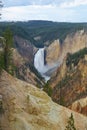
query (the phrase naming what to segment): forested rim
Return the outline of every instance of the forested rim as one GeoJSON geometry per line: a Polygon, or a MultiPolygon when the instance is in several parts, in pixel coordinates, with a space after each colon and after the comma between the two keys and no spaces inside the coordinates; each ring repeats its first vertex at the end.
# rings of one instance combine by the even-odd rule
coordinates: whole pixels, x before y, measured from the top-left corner
{"type": "Polygon", "coordinates": [[[14,36],[15,35],[16,35],[28,40],[37,47],[43,47],[46,41],[50,41],[48,42],[50,43],[54,40],[59,38],[61,43],[62,43],[66,36],[71,33],[72,34],[78,30],[80,30],[85,29],[83,30],[87,31],[87,23],[68,23],[60,22],[62,23],[58,22],[46,21],[41,21],[37,20],[37,21],[19,22],[0,22],[0,35],[2,35],[2,34],[8,26],[10,28],[14,36]],[[35,41],[35,37],[37,37],[40,36],[40,39],[36,40],[35,41]]]}

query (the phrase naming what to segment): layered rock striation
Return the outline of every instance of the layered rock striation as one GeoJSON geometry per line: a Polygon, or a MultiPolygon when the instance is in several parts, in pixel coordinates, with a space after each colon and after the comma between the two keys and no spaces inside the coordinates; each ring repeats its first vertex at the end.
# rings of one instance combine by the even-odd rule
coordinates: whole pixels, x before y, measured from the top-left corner
{"type": "MultiPolygon", "coordinates": [[[[79,106],[80,104],[80,108],[82,106],[82,109],[78,112],[85,113],[86,116],[87,111],[86,106],[87,108],[87,103],[85,99],[86,99],[87,95],[87,61],[86,56],[85,54],[84,58],[80,59],[81,60],[76,59],[75,62],[76,65],[74,65],[74,63],[71,63],[70,62],[70,66],[67,66],[66,63],[68,62],[64,62],[67,60],[65,60],[63,63],[58,69],[54,75],[53,76],[49,83],[50,83],[51,87],[53,88],[53,92],[52,97],[55,102],[56,100],[56,102],[68,107],[71,106],[71,109],[73,109],[72,103],[73,105],[74,101],[77,105],[80,99],[84,99],[84,101],[80,101],[84,103],[83,107],[80,102],[79,106]],[[84,107],[84,111],[82,110],[84,107]],[[77,65],[77,61],[78,61],[78,64],[77,65]],[[85,103],[84,102],[85,100],[85,103]]],[[[77,111],[79,111],[76,108],[74,109],[77,111]]],[[[78,108],[78,105],[77,106],[78,108]]]]}
{"type": "Polygon", "coordinates": [[[55,40],[47,47],[46,52],[46,62],[47,64],[58,63],[62,63],[63,60],[67,53],[74,53],[86,47],[87,47],[87,32],[83,30],[80,30],[74,33],[72,31],[72,33],[67,35],[62,44],[59,39],[55,40]]]}
{"type": "Polygon", "coordinates": [[[50,97],[48,97],[46,93],[32,85],[22,81],[15,78],[14,78],[5,72],[4,71],[2,75],[0,78],[0,94],[2,97],[2,105],[3,111],[4,112],[0,113],[0,128],[6,130],[64,130],[67,124],[69,118],[72,112],[74,119],[75,123],[75,127],[79,130],[83,130],[87,129],[87,117],[81,115],[72,111],[53,102],[50,97]]]}

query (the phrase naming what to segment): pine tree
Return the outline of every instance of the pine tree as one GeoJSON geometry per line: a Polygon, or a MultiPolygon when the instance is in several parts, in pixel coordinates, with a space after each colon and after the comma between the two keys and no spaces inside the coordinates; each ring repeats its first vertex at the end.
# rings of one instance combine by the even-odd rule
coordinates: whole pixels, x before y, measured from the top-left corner
{"type": "Polygon", "coordinates": [[[5,69],[8,73],[9,72],[9,68],[11,64],[12,58],[12,52],[11,48],[13,44],[13,40],[11,31],[8,29],[4,32],[3,36],[4,38],[4,45],[3,43],[4,47],[4,61],[5,69]]]}
{"type": "Polygon", "coordinates": [[[13,39],[11,31],[9,29],[5,29],[7,30],[3,33],[3,37],[1,37],[3,51],[1,52],[0,53],[0,68],[2,68],[6,70],[7,72],[12,73],[13,69],[12,56],[12,51],[13,43],[13,39]]]}
{"type": "Polygon", "coordinates": [[[76,129],[74,125],[74,120],[72,112],[71,115],[69,118],[68,123],[65,130],[76,130],[76,129]]]}

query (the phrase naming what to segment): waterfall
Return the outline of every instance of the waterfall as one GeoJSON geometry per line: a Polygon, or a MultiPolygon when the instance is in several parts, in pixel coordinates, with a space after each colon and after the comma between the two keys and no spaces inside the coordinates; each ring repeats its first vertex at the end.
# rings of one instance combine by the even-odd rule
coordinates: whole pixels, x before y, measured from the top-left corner
{"type": "Polygon", "coordinates": [[[44,69],[44,48],[41,49],[39,49],[35,55],[34,61],[34,65],[37,70],[41,73],[45,72],[44,71],[43,67],[44,69]]]}
{"type": "Polygon", "coordinates": [[[35,55],[34,60],[34,65],[35,67],[42,76],[43,77],[44,77],[47,82],[50,78],[49,74],[50,76],[51,74],[52,73],[57,69],[57,67],[61,64],[59,63],[60,62],[56,63],[49,65],[45,65],[44,62],[45,64],[44,57],[45,57],[44,54],[44,48],[40,48],[35,55]]]}
{"type": "Polygon", "coordinates": [[[35,68],[39,71],[38,72],[42,73],[41,74],[45,79],[46,80],[47,80],[51,77],[46,76],[44,73],[48,71],[49,67],[48,66],[44,64],[44,48],[40,48],[42,49],[39,49],[35,55],[34,60],[34,64],[35,68]]]}

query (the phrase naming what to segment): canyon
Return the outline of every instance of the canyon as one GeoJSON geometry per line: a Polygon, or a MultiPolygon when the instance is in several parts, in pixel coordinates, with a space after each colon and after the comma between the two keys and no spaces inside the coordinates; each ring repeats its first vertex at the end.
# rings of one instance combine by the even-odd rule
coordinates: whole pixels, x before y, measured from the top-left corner
{"type": "MultiPolygon", "coordinates": [[[[76,130],[87,130],[87,25],[85,24],[58,23],[53,22],[37,21],[26,22],[22,23],[22,22],[17,23],[13,22],[9,24],[13,32],[14,47],[12,49],[12,60],[15,67],[15,71],[13,77],[4,70],[2,72],[0,76],[0,100],[1,104],[0,109],[1,109],[0,114],[0,128],[4,130],[64,130],[66,127],[72,113],[74,119],[76,130]]],[[[0,24],[1,32],[3,29],[3,25],[7,26],[7,23],[0,24]]],[[[2,50],[2,46],[0,43],[0,50],[2,50]]]]}

